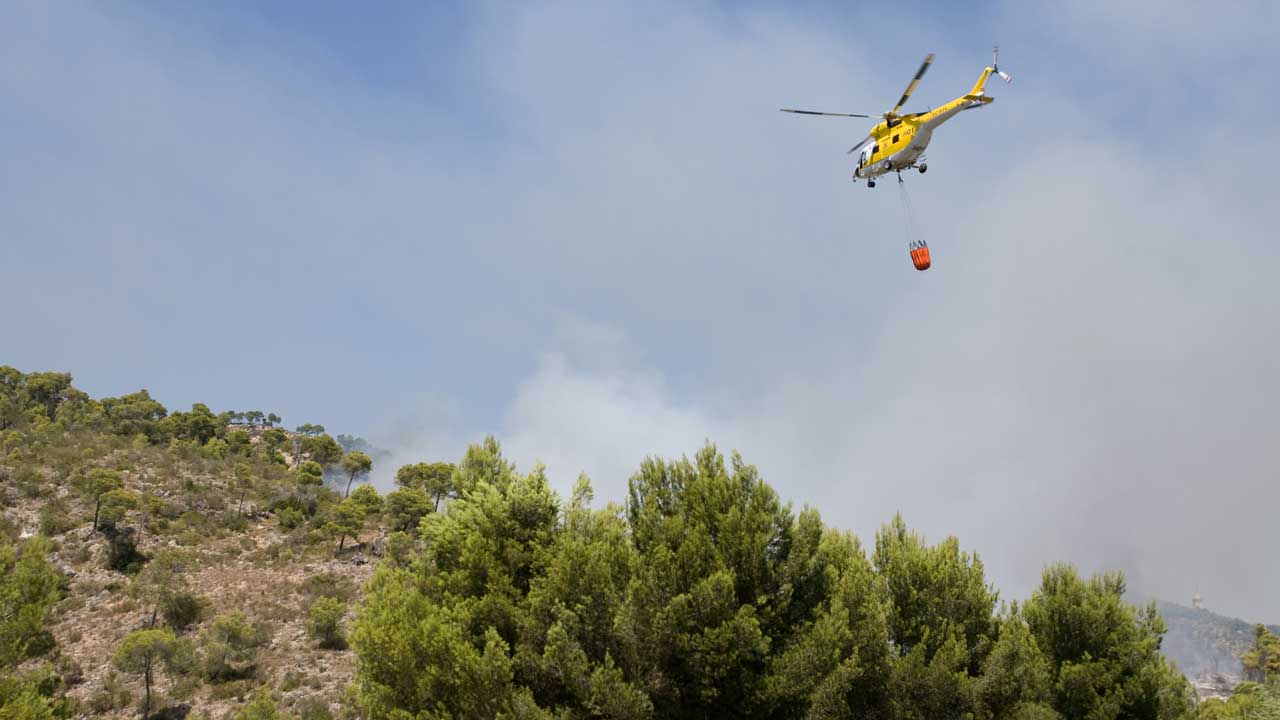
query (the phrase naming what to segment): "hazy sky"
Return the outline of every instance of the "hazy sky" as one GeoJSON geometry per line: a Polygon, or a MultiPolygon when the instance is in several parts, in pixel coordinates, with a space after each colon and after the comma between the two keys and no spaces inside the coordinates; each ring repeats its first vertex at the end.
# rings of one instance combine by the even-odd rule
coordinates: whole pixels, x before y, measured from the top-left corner
{"type": "Polygon", "coordinates": [[[933,540],[952,534],[981,554],[1006,599],[1027,594],[1047,560],[1126,570],[1134,588],[1183,602],[1198,590],[1214,610],[1280,622],[1278,439],[1280,393],[1275,180],[1280,134],[1274,85],[1280,4],[1100,1],[1080,3],[994,3],[979,11],[865,3],[403,3],[359,9],[348,3],[91,4],[18,1],[0,6],[0,292],[0,364],[71,371],[96,396],[147,388],[169,407],[259,408],[368,438],[409,458],[455,459],[466,444],[492,431],[524,469],[540,458],[561,490],[586,470],[602,499],[622,499],[627,478],[645,455],[693,453],[707,438],[755,463],[783,496],[866,538],[896,511],[933,540]],[[917,224],[932,247],[935,268],[918,274],[909,263],[898,187],[853,185],[847,149],[866,134],[867,121],[782,115],[780,106],[878,114],[891,107],[927,51],[938,58],[906,110],[935,106],[969,89],[997,42],[1015,85],[991,84],[994,105],[956,118],[935,135],[928,176],[907,176],[917,224]]]}

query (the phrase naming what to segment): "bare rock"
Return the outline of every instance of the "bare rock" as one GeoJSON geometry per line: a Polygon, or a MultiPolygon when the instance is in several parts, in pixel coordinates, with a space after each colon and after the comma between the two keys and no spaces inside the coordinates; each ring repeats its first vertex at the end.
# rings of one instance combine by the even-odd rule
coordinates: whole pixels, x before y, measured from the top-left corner
{"type": "Polygon", "coordinates": [[[1228,674],[1213,672],[1205,672],[1198,676],[1192,683],[1200,700],[1215,698],[1225,700],[1231,697],[1234,688],[1240,678],[1228,674]]]}

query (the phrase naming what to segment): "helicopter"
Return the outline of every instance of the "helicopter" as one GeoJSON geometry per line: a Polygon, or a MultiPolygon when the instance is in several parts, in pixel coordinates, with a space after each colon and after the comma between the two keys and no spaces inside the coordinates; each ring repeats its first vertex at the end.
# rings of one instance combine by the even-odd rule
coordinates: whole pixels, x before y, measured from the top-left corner
{"type": "MultiPolygon", "coordinates": [[[[858,162],[852,178],[855,183],[859,178],[865,179],[868,188],[875,188],[877,177],[896,171],[901,181],[901,171],[913,168],[924,174],[927,170],[924,153],[938,127],[962,111],[984,107],[995,100],[985,93],[986,82],[993,72],[1007,83],[1012,83],[1012,77],[998,69],[998,46],[993,51],[993,63],[983,70],[977,82],[969,92],[935,109],[922,113],[899,114],[933,62],[935,54],[929,53],[897,103],[891,110],[881,115],[882,121],[871,128],[867,137],[849,150],[847,154],[858,153],[858,162]]],[[[873,115],[824,112],[783,108],[782,112],[810,115],[863,118],[878,117],[873,115]]]]}

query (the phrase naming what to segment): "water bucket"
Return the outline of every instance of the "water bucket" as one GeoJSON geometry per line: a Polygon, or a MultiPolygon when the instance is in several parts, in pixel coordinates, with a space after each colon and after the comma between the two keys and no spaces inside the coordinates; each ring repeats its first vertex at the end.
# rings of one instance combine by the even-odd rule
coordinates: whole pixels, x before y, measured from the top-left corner
{"type": "Polygon", "coordinates": [[[927,270],[931,265],[930,251],[924,240],[912,241],[909,245],[910,254],[914,267],[919,271],[927,270]]]}

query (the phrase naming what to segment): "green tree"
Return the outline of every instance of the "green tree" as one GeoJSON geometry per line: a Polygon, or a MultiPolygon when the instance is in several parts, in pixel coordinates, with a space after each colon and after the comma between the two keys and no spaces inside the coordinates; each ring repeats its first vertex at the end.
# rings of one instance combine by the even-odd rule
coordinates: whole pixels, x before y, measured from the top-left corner
{"type": "Polygon", "coordinates": [[[94,468],[85,475],[78,476],[73,483],[83,499],[94,506],[93,529],[95,533],[99,528],[99,518],[103,496],[109,492],[123,488],[123,482],[119,472],[103,468],[94,468]]]}
{"type": "Polygon", "coordinates": [[[978,696],[992,718],[1015,718],[1038,712],[1042,715],[1053,711],[1049,708],[1052,689],[1049,663],[1041,652],[1031,631],[1015,604],[1008,615],[1000,623],[998,640],[984,661],[981,678],[977,686],[978,696]]]}
{"type": "Polygon", "coordinates": [[[159,442],[165,438],[160,423],[168,413],[163,405],[151,398],[147,390],[143,389],[135,393],[117,398],[103,398],[101,402],[109,426],[115,433],[127,436],[144,435],[152,442],[159,442]]]}
{"type": "Polygon", "coordinates": [[[788,615],[798,620],[795,633],[772,659],[770,675],[765,679],[766,696],[774,707],[807,709],[806,717],[839,718],[888,718],[888,689],[893,667],[887,637],[888,598],[882,579],[878,577],[856,537],[824,528],[816,511],[807,509],[798,516],[793,533],[794,543],[784,572],[794,593],[788,615]]]}
{"type": "Polygon", "coordinates": [[[1122,601],[1126,583],[1120,573],[1104,573],[1083,581],[1073,566],[1058,564],[1045,569],[1039,590],[1021,607],[1028,626],[1049,664],[1054,710],[1066,717],[1190,718],[1195,715],[1194,693],[1186,679],[1158,653],[1165,626],[1153,603],[1140,609],[1122,601]]]}
{"type": "Polygon", "coordinates": [[[281,448],[285,446],[288,441],[288,435],[283,429],[276,427],[270,427],[261,433],[261,439],[262,445],[273,451],[277,451],[281,448]]]}
{"type": "Polygon", "coordinates": [[[343,549],[346,537],[351,536],[358,541],[358,535],[363,526],[366,512],[364,506],[348,498],[339,503],[333,510],[329,522],[325,525],[325,530],[330,536],[339,538],[338,553],[343,549]]]}
{"type": "Polygon", "coordinates": [[[1261,683],[1266,681],[1269,676],[1280,676],[1280,638],[1270,632],[1265,625],[1259,624],[1255,626],[1254,642],[1251,648],[1242,655],[1241,660],[1246,679],[1261,683]]]}
{"type": "Polygon", "coordinates": [[[205,442],[200,449],[201,455],[207,458],[215,460],[223,460],[229,455],[229,447],[226,441],[222,438],[214,437],[205,442]]]}
{"type": "Polygon", "coordinates": [[[69,373],[47,372],[35,372],[25,375],[25,387],[28,403],[33,406],[39,406],[50,421],[55,420],[58,407],[66,399],[72,390],[72,377],[69,373]]]}
{"type": "Polygon", "coordinates": [[[215,438],[220,438],[226,433],[226,421],[213,413],[204,403],[194,403],[189,412],[175,412],[164,418],[159,424],[165,436],[182,440],[191,440],[200,445],[205,445],[215,438]]]}
{"type": "Polygon", "coordinates": [[[307,627],[308,635],[319,642],[321,647],[339,649],[345,646],[345,640],[341,621],[346,611],[346,607],[339,600],[329,597],[319,597],[312,605],[308,614],[307,627]]]}
{"type": "Polygon", "coordinates": [[[452,480],[453,488],[458,494],[464,494],[476,488],[479,484],[483,483],[500,490],[515,478],[515,467],[502,456],[500,443],[492,436],[487,436],[482,443],[469,446],[461,462],[458,466],[452,480]]]}
{"type": "Polygon", "coordinates": [[[246,496],[253,486],[254,482],[254,477],[252,469],[248,463],[238,462],[234,467],[233,471],[234,477],[234,484],[238,495],[236,517],[243,517],[243,506],[246,496]]]}
{"type": "Polygon", "coordinates": [[[323,469],[318,462],[311,461],[307,461],[300,466],[294,473],[294,481],[296,486],[303,489],[308,488],[318,487],[323,485],[323,469]]]}
{"type": "Polygon", "coordinates": [[[115,488],[101,495],[99,504],[101,520],[109,527],[114,527],[124,520],[126,513],[139,507],[139,499],[137,495],[123,488],[115,488]]]}
{"type": "Polygon", "coordinates": [[[42,694],[40,685],[35,681],[15,676],[0,675],[0,720],[55,720],[63,716],[56,704],[52,699],[42,694]]]}
{"type": "Polygon", "coordinates": [[[874,560],[877,571],[886,579],[890,601],[889,626],[891,640],[902,655],[908,654],[918,645],[923,645],[924,660],[929,661],[935,652],[956,633],[963,640],[967,671],[975,676],[995,634],[994,611],[997,595],[985,582],[983,565],[977,555],[962,552],[956,538],[948,538],[936,546],[929,547],[922,537],[910,531],[899,514],[877,533],[874,560]]]}
{"type": "Polygon", "coordinates": [[[344,472],[348,473],[348,481],[344,493],[344,497],[349,496],[352,483],[359,476],[365,476],[371,471],[372,465],[372,460],[366,453],[359,451],[352,451],[342,456],[341,461],[341,466],[344,472]]]}
{"type": "Polygon", "coordinates": [[[202,668],[205,677],[212,681],[226,680],[251,674],[257,650],[263,639],[259,631],[249,624],[243,612],[237,611],[215,618],[202,635],[202,668]]]}
{"type": "Polygon", "coordinates": [[[383,507],[383,499],[372,485],[367,484],[359,486],[350,494],[349,499],[358,506],[362,507],[367,515],[372,515],[380,513],[383,507]]]}
{"type": "Polygon", "coordinates": [[[226,433],[224,439],[227,444],[228,453],[233,456],[247,456],[251,454],[252,448],[252,438],[248,431],[237,429],[226,433]]]}
{"type": "Polygon", "coordinates": [[[0,431],[16,427],[21,423],[26,406],[25,383],[25,375],[13,367],[0,365],[0,431]]]}
{"type": "Polygon", "coordinates": [[[162,666],[171,671],[177,670],[177,660],[182,654],[181,644],[169,629],[146,629],[132,632],[119,644],[111,662],[119,671],[142,676],[144,682],[145,696],[142,712],[143,720],[149,717],[151,705],[151,690],[155,673],[162,666]]]}
{"type": "Polygon", "coordinates": [[[392,529],[416,534],[422,519],[432,512],[433,507],[430,498],[420,489],[409,487],[403,487],[387,494],[383,503],[383,512],[387,525],[392,529]]]}
{"type": "MultiPolygon", "coordinates": [[[[130,583],[130,594],[151,609],[149,626],[154,627],[160,614],[172,615],[175,620],[192,619],[184,616],[189,614],[179,612],[178,604],[187,602],[183,596],[189,594],[187,575],[191,567],[192,559],[189,553],[183,550],[167,548],[158,551],[155,555],[130,583]]],[[[172,627],[179,631],[185,629],[184,625],[172,627]]]]}
{"type": "Polygon", "coordinates": [[[403,466],[396,471],[396,482],[400,487],[415,488],[424,492],[433,499],[433,510],[438,511],[441,500],[452,495],[454,490],[453,479],[456,468],[453,464],[444,462],[428,463],[423,462],[403,466]]]}
{"type": "Polygon", "coordinates": [[[635,546],[641,558],[624,616],[626,624],[643,644],[644,652],[633,672],[657,672],[662,681],[649,693],[657,716],[759,715],[767,711],[757,689],[763,678],[771,646],[787,642],[786,567],[793,541],[794,519],[789,509],[751,467],[734,454],[729,468],[715,446],[707,445],[690,461],[646,460],[630,482],[627,515],[635,546]],[[642,669],[652,662],[653,671],[642,669]]]}
{"type": "Polygon", "coordinates": [[[343,458],[343,451],[340,445],[328,434],[323,434],[316,436],[308,436],[301,439],[300,452],[308,459],[317,463],[324,468],[328,468],[338,463],[343,458]]]}
{"type": "Polygon", "coordinates": [[[138,511],[140,518],[140,538],[142,528],[155,532],[157,521],[166,522],[166,520],[162,520],[165,509],[165,503],[161,498],[151,494],[134,494],[135,504],[134,509],[138,511]]]}
{"type": "Polygon", "coordinates": [[[54,605],[60,599],[58,574],[47,559],[52,547],[46,539],[37,536],[16,547],[4,534],[0,533],[0,670],[6,670],[27,657],[31,649],[47,644],[44,626],[54,605]]]}
{"type": "Polygon", "coordinates": [[[392,528],[408,497],[424,502],[419,553],[397,552],[377,569],[348,635],[357,655],[357,699],[366,717],[510,717],[819,718],[1031,720],[1065,717],[1170,720],[1195,712],[1188,684],[1158,655],[1159,617],[1121,602],[1117,588],[1058,580],[1075,571],[1058,569],[1031,601],[996,615],[996,593],[986,582],[981,561],[952,538],[930,546],[898,517],[879,531],[870,558],[854,536],[826,528],[813,509],[794,515],[750,465],[734,454],[728,463],[712,445],[681,461],[646,460],[629,482],[627,506],[592,509],[590,483],[582,477],[565,504],[550,491],[541,467],[519,474],[491,438],[469,449],[456,473],[459,489],[447,513],[432,513],[414,465],[399,473],[401,488],[386,497],[384,512],[392,528]]]}

